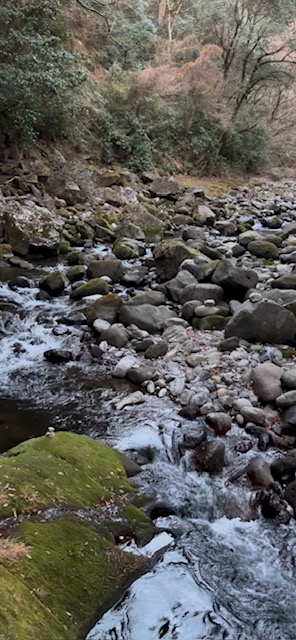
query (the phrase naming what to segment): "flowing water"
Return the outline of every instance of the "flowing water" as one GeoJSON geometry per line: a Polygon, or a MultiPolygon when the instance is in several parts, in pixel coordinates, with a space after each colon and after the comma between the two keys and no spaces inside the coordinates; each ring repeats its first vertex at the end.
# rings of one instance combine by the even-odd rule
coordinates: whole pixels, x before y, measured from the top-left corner
{"type": "MultiPolygon", "coordinates": [[[[164,536],[150,569],[129,588],[119,603],[107,612],[87,636],[87,640],[258,640],[296,640],[296,626],[294,602],[296,586],[295,568],[296,558],[296,525],[293,519],[289,525],[277,525],[261,517],[254,503],[254,493],[244,481],[233,483],[229,481],[231,475],[257,453],[256,445],[246,454],[237,453],[235,446],[242,433],[238,427],[231,430],[224,439],[227,445],[227,463],[222,475],[213,477],[191,471],[186,457],[180,461],[177,445],[181,427],[186,427],[186,420],[180,418],[171,400],[146,396],[143,405],[125,408],[121,413],[114,410],[114,400],[132,389],[128,383],[111,380],[104,365],[89,358],[87,349],[83,349],[86,327],[70,325],[67,319],[72,312],[80,309],[66,296],[47,301],[36,300],[37,287],[12,292],[5,281],[15,274],[6,268],[0,288],[0,304],[2,309],[0,379],[0,445],[3,450],[26,438],[44,433],[48,424],[101,438],[145,463],[136,481],[140,489],[148,495],[152,505],[165,505],[168,515],[157,518],[156,523],[162,530],[173,532],[173,537],[164,536]],[[78,359],[65,365],[54,366],[47,363],[43,355],[45,350],[59,347],[71,349],[78,359]]],[[[270,450],[265,455],[269,461],[276,454],[270,450]]],[[[108,357],[112,359],[116,351],[111,349],[108,357]]]]}

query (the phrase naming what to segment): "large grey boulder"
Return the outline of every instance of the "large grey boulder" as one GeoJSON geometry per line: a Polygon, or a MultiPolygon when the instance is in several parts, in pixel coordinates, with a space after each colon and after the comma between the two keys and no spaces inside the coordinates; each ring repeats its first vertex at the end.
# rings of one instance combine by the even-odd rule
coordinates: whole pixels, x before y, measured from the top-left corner
{"type": "Polygon", "coordinates": [[[222,300],[223,294],[223,289],[219,286],[214,284],[202,283],[199,283],[186,286],[184,290],[181,298],[182,304],[186,303],[187,301],[196,300],[200,301],[202,303],[208,299],[213,299],[217,303],[222,300]]]}
{"type": "Polygon", "coordinates": [[[120,322],[126,325],[134,324],[141,329],[148,331],[150,333],[154,333],[160,331],[165,327],[166,321],[170,318],[176,317],[177,314],[173,311],[164,306],[153,306],[149,304],[138,305],[136,306],[127,304],[123,304],[119,316],[120,322]]]}
{"type": "Polygon", "coordinates": [[[111,323],[115,321],[122,303],[121,298],[116,294],[110,293],[103,296],[87,306],[83,311],[83,313],[87,320],[89,324],[93,324],[96,319],[100,319],[105,320],[111,323]]]}
{"type": "Polygon", "coordinates": [[[180,270],[176,276],[176,277],[168,281],[165,285],[170,295],[173,300],[179,303],[181,302],[184,290],[186,286],[192,285],[196,285],[197,281],[195,277],[187,270],[180,270]]]}
{"type": "Polygon", "coordinates": [[[148,187],[150,192],[152,196],[164,198],[173,200],[177,200],[181,193],[181,188],[175,180],[171,179],[156,178],[148,187]]]}
{"type": "Polygon", "coordinates": [[[58,254],[61,242],[61,233],[65,222],[63,218],[57,214],[44,207],[39,207],[34,203],[23,205],[19,202],[15,201],[5,203],[5,232],[6,238],[15,253],[25,256],[32,252],[36,253],[37,251],[46,256],[58,254]]]}
{"type": "Polygon", "coordinates": [[[279,256],[279,250],[277,246],[273,243],[268,241],[262,240],[256,240],[248,243],[248,251],[257,257],[261,258],[272,259],[277,259],[279,256]]]}
{"type": "Polygon", "coordinates": [[[283,372],[282,368],[269,361],[258,365],[252,371],[252,381],[255,394],[264,402],[272,402],[284,392],[281,385],[281,379],[283,372]]]}
{"type": "Polygon", "coordinates": [[[107,276],[111,278],[113,282],[119,281],[123,276],[125,271],[123,266],[121,260],[116,258],[112,259],[108,258],[109,259],[97,260],[93,260],[88,266],[88,276],[91,278],[96,278],[104,276],[107,276]]]}
{"type": "Polygon", "coordinates": [[[284,344],[293,340],[296,332],[296,318],[291,312],[275,302],[264,299],[254,304],[248,300],[242,305],[228,323],[225,329],[225,337],[236,336],[247,340],[251,342],[258,342],[280,344],[284,344]]]}
{"type": "Polygon", "coordinates": [[[154,249],[153,253],[155,261],[156,270],[158,277],[162,280],[169,280],[175,277],[182,262],[187,259],[193,259],[197,257],[198,253],[197,251],[189,247],[183,241],[171,239],[173,240],[166,240],[157,245],[154,249]]]}
{"type": "Polygon", "coordinates": [[[234,297],[239,296],[244,296],[244,295],[248,289],[256,287],[258,280],[258,276],[254,270],[237,267],[231,260],[224,259],[219,262],[212,276],[212,282],[223,287],[223,289],[234,297]]]}

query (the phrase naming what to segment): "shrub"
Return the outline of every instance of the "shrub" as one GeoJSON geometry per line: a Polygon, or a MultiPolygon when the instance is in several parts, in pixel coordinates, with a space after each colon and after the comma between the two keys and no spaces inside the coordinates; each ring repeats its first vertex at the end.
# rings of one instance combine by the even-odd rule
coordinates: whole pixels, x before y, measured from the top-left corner
{"type": "Polygon", "coordinates": [[[62,16],[63,0],[2,0],[0,10],[0,125],[3,132],[4,142],[15,140],[31,140],[41,134],[48,137],[65,132],[67,123],[71,120],[75,105],[75,90],[83,80],[84,76],[77,56],[62,47],[62,42],[67,35],[62,16]]]}

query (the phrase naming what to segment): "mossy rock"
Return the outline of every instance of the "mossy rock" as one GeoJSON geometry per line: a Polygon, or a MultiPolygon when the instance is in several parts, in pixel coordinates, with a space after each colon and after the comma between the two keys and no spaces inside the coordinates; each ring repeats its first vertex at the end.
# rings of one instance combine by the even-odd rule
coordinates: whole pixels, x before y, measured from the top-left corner
{"type": "Polygon", "coordinates": [[[13,541],[22,543],[25,553],[15,561],[1,559],[0,570],[0,640],[74,640],[87,632],[95,618],[110,606],[123,590],[146,566],[143,558],[124,552],[115,545],[115,533],[126,527],[139,542],[146,542],[153,534],[153,523],[137,506],[143,500],[126,476],[121,454],[104,444],[83,436],[60,432],[52,438],[42,437],[25,442],[1,456],[0,513],[1,518],[14,515],[13,541]],[[86,517],[82,520],[82,511],[86,517]]]}
{"type": "Polygon", "coordinates": [[[155,247],[153,253],[155,261],[157,275],[162,280],[169,280],[175,277],[178,272],[180,264],[186,260],[190,259],[194,259],[198,256],[198,252],[185,244],[185,243],[179,240],[171,239],[173,240],[165,240],[155,247]]]}
{"type": "Polygon", "coordinates": [[[93,278],[88,282],[78,287],[72,291],[70,297],[75,300],[79,300],[85,297],[95,295],[97,294],[104,295],[108,294],[109,290],[109,286],[103,279],[99,278],[93,278]]]}
{"type": "Polygon", "coordinates": [[[123,260],[128,259],[134,259],[139,257],[145,254],[145,248],[140,245],[137,241],[131,238],[123,237],[122,238],[118,238],[115,242],[113,246],[113,252],[116,257],[123,260]]]}
{"type": "Polygon", "coordinates": [[[219,316],[221,315],[215,315],[217,316],[213,316],[205,317],[201,319],[194,319],[194,324],[196,324],[200,330],[224,330],[226,326],[230,319],[229,317],[219,316]]]}
{"type": "Polygon", "coordinates": [[[3,498],[0,502],[0,517],[5,518],[17,514],[29,513],[33,510],[47,509],[51,507],[76,509],[89,507],[101,501],[110,500],[120,492],[133,492],[133,488],[128,481],[119,455],[116,451],[104,444],[85,437],[67,433],[59,432],[52,438],[43,437],[29,440],[12,449],[0,458],[0,494],[3,498]]]}
{"type": "Polygon", "coordinates": [[[83,313],[87,320],[90,325],[97,319],[105,320],[111,323],[114,322],[120,310],[122,303],[122,301],[119,295],[111,293],[103,296],[86,307],[83,311],[83,313]]]}
{"type": "Polygon", "coordinates": [[[261,258],[270,259],[277,259],[279,256],[279,251],[277,246],[271,242],[262,240],[258,240],[256,241],[251,241],[248,245],[248,251],[257,257],[261,258]]]}
{"type": "Polygon", "coordinates": [[[0,567],[0,640],[7,640],[63,640],[74,640],[90,627],[95,616],[103,612],[114,600],[137,573],[144,568],[143,559],[123,552],[99,533],[93,525],[81,522],[73,517],[65,517],[51,522],[25,521],[17,528],[16,539],[26,544],[29,550],[29,556],[7,567],[0,567]]]}

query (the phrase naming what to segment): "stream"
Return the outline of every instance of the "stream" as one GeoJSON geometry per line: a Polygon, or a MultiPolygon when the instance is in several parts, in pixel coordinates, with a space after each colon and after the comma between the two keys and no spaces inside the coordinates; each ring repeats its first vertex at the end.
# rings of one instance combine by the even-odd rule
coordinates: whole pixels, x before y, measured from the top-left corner
{"type": "MultiPolygon", "coordinates": [[[[103,616],[87,636],[87,640],[261,640],[296,640],[296,622],[294,610],[296,547],[296,523],[292,519],[288,525],[276,525],[260,515],[254,502],[254,493],[246,482],[232,483],[229,479],[234,472],[258,453],[257,440],[251,437],[253,448],[243,455],[235,447],[242,434],[240,427],[233,427],[224,438],[226,445],[226,464],[222,473],[217,476],[191,471],[183,457],[180,462],[177,444],[180,431],[190,423],[178,415],[178,409],[170,399],[146,395],[144,404],[126,407],[120,412],[114,410],[114,399],[121,398],[135,389],[127,380],[112,379],[103,360],[94,361],[84,347],[88,334],[87,325],[72,323],[73,304],[66,295],[48,300],[35,300],[39,289],[35,286],[40,274],[55,267],[36,264],[30,276],[35,282],[34,287],[15,290],[9,289],[8,280],[23,271],[7,267],[0,268],[1,339],[0,412],[0,447],[2,451],[29,437],[43,434],[49,425],[99,438],[131,455],[143,465],[142,473],[134,479],[138,486],[160,510],[154,509],[157,527],[172,532],[174,537],[171,543],[166,536],[164,548],[157,552],[152,568],[130,587],[119,602],[103,616]],[[46,362],[43,354],[47,349],[70,348],[77,358],[73,362],[56,366],[46,362]]],[[[270,449],[263,454],[269,462],[277,455],[270,449]]],[[[107,358],[116,360],[116,348],[110,348],[107,358]]],[[[75,303],[75,312],[84,305],[75,303]]]]}

